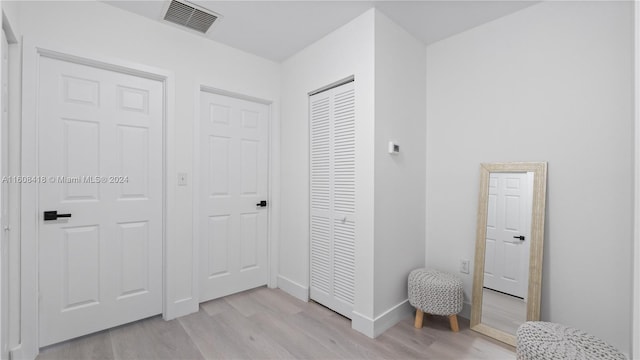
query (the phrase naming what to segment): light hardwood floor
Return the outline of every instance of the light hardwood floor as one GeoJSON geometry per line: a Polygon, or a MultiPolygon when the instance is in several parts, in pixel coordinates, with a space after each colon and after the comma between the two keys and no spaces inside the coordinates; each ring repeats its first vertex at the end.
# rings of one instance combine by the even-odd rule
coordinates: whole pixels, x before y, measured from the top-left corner
{"type": "Polygon", "coordinates": [[[526,303],[521,299],[489,289],[483,288],[482,324],[484,324],[514,335],[517,329],[522,323],[526,322],[526,303]]]}
{"type": "Polygon", "coordinates": [[[41,349],[38,360],[53,359],[185,359],[440,359],[515,359],[513,348],[494,341],[470,330],[467,320],[460,318],[460,333],[451,333],[447,317],[427,316],[423,329],[414,329],[412,318],[408,317],[375,339],[371,339],[351,329],[351,321],[313,302],[305,303],[279,290],[262,287],[201,304],[200,312],[166,322],[159,316],[154,317],[41,349]]]}

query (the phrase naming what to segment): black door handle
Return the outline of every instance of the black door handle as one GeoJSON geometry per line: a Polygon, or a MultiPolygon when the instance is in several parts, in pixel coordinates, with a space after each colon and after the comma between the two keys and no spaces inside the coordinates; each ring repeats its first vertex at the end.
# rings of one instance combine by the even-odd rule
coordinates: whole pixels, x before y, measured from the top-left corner
{"type": "Polygon", "coordinates": [[[70,218],[71,216],[71,214],[58,214],[57,211],[44,211],[44,220],[47,221],[56,220],[59,218],[70,218]]]}
{"type": "Polygon", "coordinates": [[[512,237],[520,240],[523,241],[525,240],[525,236],[519,235],[521,236],[514,236],[512,237]]]}
{"type": "Polygon", "coordinates": [[[267,201],[265,200],[263,200],[256,204],[257,207],[266,207],[267,205],[267,201]]]}

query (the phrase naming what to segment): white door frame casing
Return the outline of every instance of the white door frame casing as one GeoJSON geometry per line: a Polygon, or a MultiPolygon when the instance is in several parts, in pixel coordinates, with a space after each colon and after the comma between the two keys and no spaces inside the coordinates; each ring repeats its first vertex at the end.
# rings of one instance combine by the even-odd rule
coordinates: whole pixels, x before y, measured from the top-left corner
{"type": "Polygon", "coordinates": [[[636,0],[634,3],[634,86],[635,93],[634,100],[634,132],[634,166],[635,170],[634,179],[634,235],[633,275],[633,293],[632,316],[632,330],[631,334],[632,348],[631,358],[636,359],[640,359],[640,101],[637,96],[640,96],[640,1],[636,0]]]}
{"type": "MultiPolygon", "coordinates": [[[[167,225],[169,216],[167,203],[168,197],[168,174],[172,164],[169,164],[167,154],[172,144],[168,141],[167,130],[173,123],[173,74],[168,71],[122,60],[92,55],[77,55],[75,50],[69,51],[56,45],[46,44],[33,44],[24,38],[23,45],[23,68],[21,162],[21,176],[37,176],[38,163],[37,106],[37,97],[39,82],[39,59],[46,57],[159,81],[163,84],[163,113],[162,136],[163,150],[162,159],[163,167],[162,171],[163,217],[162,224],[163,240],[163,268],[162,281],[163,315],[165,319],[175,317],[176,310],[170,300],[169,287],[167,283],[168,277],[166,273],[167,257],[167,225]]],[[[34,190],[22,187],[20,205],[21,252],[20,261],[21,277],[20,286],[21,292],[20,303],[21,345],[12,351],[11,358],[35,359],[39,351],[38,327],[39,297],[38,268],[39,264],[38,253],[38,231],[39,215],[37,186],[34,190]]]]}
{"type": "Polygon", "coordinates": [[[200,243],[199,234],[200,203],[199,199],[200,179],[201,174],[200,169],[200,126],[201,116],[200,105],[201,92],[205,92],[249,101],[269,106],[268,127],[268,157],[269,161],[267,169],[268,175],[268,184],[267,197],[268,203],[267,212],[267,262],[268,278],[267,287],[272,288],[277,288],[278,264],[279,214],[279,124],[274,113],[274,103],[270,100],[225,90],[202,84],[196,87],[194,97],[195,101],[194,108],[193,139],[193,178],[192,183],[193,195],[193,232],[194,262],[193,267],[194,281],[194,294],[200,295],[200,270],[199,251],[200,243]]]}

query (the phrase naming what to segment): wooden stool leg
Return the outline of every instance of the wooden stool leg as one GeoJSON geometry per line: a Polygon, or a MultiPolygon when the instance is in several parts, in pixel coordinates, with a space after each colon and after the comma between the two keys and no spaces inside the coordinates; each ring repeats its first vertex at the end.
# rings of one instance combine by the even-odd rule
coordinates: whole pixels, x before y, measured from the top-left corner
{"type": "Polygon", "coordinates": [[[416,311],[415,321],[414,324],[415,328],[422,328],[423,326],[423,318],[424,314],[422,310],[418,309],[416,311]]]}
{"type": "Polygon", "coordinates": [[[453,332],[457,332],[459,331],[459,327],[457,317],[457,315],[453,314],[455,315],[449,315],[449,320],[451,329],[453,332]]]}

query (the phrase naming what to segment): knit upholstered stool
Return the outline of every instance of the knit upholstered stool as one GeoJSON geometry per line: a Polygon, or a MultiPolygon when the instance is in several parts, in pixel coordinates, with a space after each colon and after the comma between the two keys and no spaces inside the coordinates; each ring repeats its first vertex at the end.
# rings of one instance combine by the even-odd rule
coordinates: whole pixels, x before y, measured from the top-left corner
{"type": "Polygon", "coordinates": [[[516,352],[518,360],[526,360],[583,359],[585,360],[590,359],[609,360],[618,359],[622,360],[626,357],[614,347],[595,337],[581,330],[564,326],[556,323],[533,321],[528,321],[518,327],[516,334],[516,352]]]}
{"type": "Polygon", "coordinates": [[[408,295],[410,304],[416,308],[415,327],[420,329],[423,324],[423,319],[424,313],[448,316],[452,331],[456,332],[459,330],[457,318],[457,314],[462,310],[463,304],[463,292],[462,281],[454,275],[430,269],[416,269],[409,274],[408,281],[408,295]]]}

